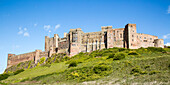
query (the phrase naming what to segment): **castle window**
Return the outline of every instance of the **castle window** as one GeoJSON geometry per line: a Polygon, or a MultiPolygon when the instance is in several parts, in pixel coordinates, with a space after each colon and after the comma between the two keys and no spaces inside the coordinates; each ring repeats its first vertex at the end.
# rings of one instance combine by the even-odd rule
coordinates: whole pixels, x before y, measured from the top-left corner
{"type": "Polygon", "coordinates": [[[146,39],[146,37],[143,38],[146,39]]]}
{"type": "Polygon", "coordinates": [[[134,35],[131,36],[134,37],[134,35]]]}
{"type": "Polygon", "coordinates": [[[132,24],[131,27],[133,27],[132,24]]]}
{"type": "Polygon", "coordinates": [[[120,34],[120,38],[122,38],[122,34],[120,34]]]}
{"type": "Polygon", "coordinates": [[[161,45],[161,40],[160,43],[161,45]]]}
{"type": "Polygon", "coordinates": [[[149,39],[152,40],[152,38],[149,39]]]}
{"type": "Polygon", "coordinates": [[[115,36],[115,33],[112,35],[115,36]]]}
{"type": "Polygon", "coordinates": [[[147,40],[142,40],[145,42],[147,42],[147,40]]]}
{"type": "Polygon", "coordinates": [[[77,41],[77,37],[73,37],[73,42],[76,42],[77,41]]]}
{"type": "Polygon", "coordinates": [[[131,40],[134,41],[134,39],[131,40]]]}
{"type": "Polygon", "coordinates": [[[76,42],[78,38],[77,37],[77,33],[74,33],[72,34],[73,38],[72,42],[76,42]]]}
{"type": "Polygon", "coordinates": [[[116,41],[116,37],[114,37],[114,41],[116,41]]]}
{"type": "Polygon", "coordinates": [[[76,46],[76,44],[72,44],[72,46],[76,46]]]}

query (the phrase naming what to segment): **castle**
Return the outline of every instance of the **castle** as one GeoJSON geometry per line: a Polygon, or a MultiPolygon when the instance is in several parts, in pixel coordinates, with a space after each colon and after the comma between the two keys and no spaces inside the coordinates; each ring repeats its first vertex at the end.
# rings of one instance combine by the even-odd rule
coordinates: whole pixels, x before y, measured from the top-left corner
{"type": "Polygon", "coordinates": [[[101,27],[101,31],[97,32],[84,33],[81,29],[81,28],[74,29],[70,29],[69,33],[64,33],[64,38],[60,38],[58,34],[54,34],[54,37],[50,38],[47,36],[45,36],[45,51],[37,50],[34,51],[29,53],[17,55],[13,54],[8,54],[8,59],[7,68],[8,68],[13,65],[15,65],[21,62],[32,60],[34,60],[35,64],[41,57],[51,57],[52,54],[57,53],[65,53],[71,57],[81,52],[89,52],[106,48],[111,48],[116,47],[132,49],[137,49],[142,47],[146,48],[147,47],[164,47],[164,40],[162,39],[158,39],[158,37],[156,36],[140,33],[137,33],[136,30],[136,24],[128,24],[124,27],[126,28],[120,28],[112,29],[112,26],[103,26],[101,27]]]}

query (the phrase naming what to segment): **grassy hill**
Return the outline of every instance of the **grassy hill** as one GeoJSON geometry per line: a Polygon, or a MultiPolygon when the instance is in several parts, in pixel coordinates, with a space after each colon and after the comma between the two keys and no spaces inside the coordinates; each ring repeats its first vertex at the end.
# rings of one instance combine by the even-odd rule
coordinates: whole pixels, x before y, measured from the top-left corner
{"type": "MultiPolygon", "coordinates": [[[[0,75],[1,83],[0,84],[55,84],[81,84],[79,85],[88,84],[142,84],[170,84],[170,48],[156,48],[148,47],[150,48],[130,49],[118,48],[114,48],[99,50],[88,53],[80,53],[70,58],[67,56],[59,54],[54,54],[50,59],[49,57],[46,61],[43,57],[40,61],[34,68],[30,68],[29,64],[27,64],[26,69],[24,66],[24,70],[20,70],[8,71],[8,73],[4,73],[3,75],[0,75]],[[4,75],[8,75],[6,78],[2,79],[1,78],[4,75]]],[[[22,68],[24,64],[22,65],[17,65],[16,67],[20,69],[22,68]]]]}

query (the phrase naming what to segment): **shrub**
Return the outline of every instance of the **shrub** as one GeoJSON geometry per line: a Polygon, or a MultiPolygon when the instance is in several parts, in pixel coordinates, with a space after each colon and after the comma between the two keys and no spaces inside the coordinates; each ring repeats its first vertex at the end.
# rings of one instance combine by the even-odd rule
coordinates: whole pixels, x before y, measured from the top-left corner
{"type": "Polygon", "coordinates": [[[14,75],[16,75],[24,71],[24,69],[21,69],[16,71],[15,70],[14,75]]]}
{"type": "Polygon", "coordinates": [[[100,76],[104,76],[108,74],[108,72],[109,74],[112,68],[112,66],[108,65],[106,65],[102,63],[103,64],[101,64],[94,66],[93,70],[95,74],[99,74],[100,76]]]}
{"type": "Polygon", "coordinates": [[[108,55],[110,56],[106,59],[114,58],[115,54],[110,54],[112,55],[108,55]]]}
{"type": "Polygon", "coordinates": [[[44,63],[46,58],[44,57],[43,56],[40,60],[40,64],[44,63]]]}
{"type": "Polygon", "coordinates": [[[69,69],[66,73],[66,79],[69,80],[75,80],[79,82],[80,81],[85,81],[98,79],[102,77],[110,74],[111,72],[112,74],[113,69],[112,71],[112,66],[111,65],[107,65],[103,63],[96,65],[93,67],[88,67],[78,68],[74,68],[70,70],[69,69]]]}
{"type": "Polygon", "coordinates": [[[145,69],[150,68],[150,65],[145,65],[144,69],[145,67],[145,69]]]}
{"type": "Polygon", "coordinates": [[[133,75],[139,74],[137,75],[142,74],[147,74],[147,71],[142,71],[142,69],[141,68],[137,66],[138,67],[133,67],[131,71],[131,74],[135,74],[133,75]]]}
{"type": "Polygon", "coordinates": [[[148,47],[147,49],[150,51],[155,52],[159,52],[166,53],[166,50],[162,49],[164,48],[158,47],[160,48],[152,47],[148,47]]]}
{"type": "Polygon", "coordinates": [[[59,63],[59,61],[57,57],[54,62],[55,63],[59,63]]]}
{"type": "Polygon", "coordinates": [[[121,52],[126,50],[126,48],[119,48],[119,52],[121,52]]]}
{"type": "Polygon", "coordinates": [[[29,61],[28,66],[28,70],[31,66],[32,61],[29,61]]]}
{"type": "Polygon", "coordinates": [[[120,53],[116,53],[113,58],[113,60],[120,60],[125,58],[126,56],[126,54],[124,53],[118,52],[120,53]]]}
{"type": "Polygon", "coordinates": [[[59,62],[63,62],[64,60],[63,56],[59,57],[59,62]]]}
{"type": "Polygon", "coordinates": [[[70,57],[68,56],[64,56],[64,61],[70,60],[70,57]]]}
{"type": "Polygon", "coordinates": [[[40,63],[38,61],[37,66],[40,66],[40,63]]]}
{"type": "Polygon", "coordinates": [[[142,70],[138,67],[133,67],[131,71],[131,74],[140,73],[141,71],[142,70]]]}
{"type": "Polygon", "coordinates": [[[94,51],[89,55],[92,57],[101,57],[103,54],[104,53],[98,50],[95,51],[94,51]]]}
{"type": "Polygon", "coordinates": [[[76,61],[72,61],[69,65],[68,68],[72,67],[76,67],[77,66],[77,62],[76,61]]]}
{"type": "Polygon", "coordinates": [[[2,80],[7,79],[10,75],[6,73],[2,74],[0,74],[0,80],[2,80]]]}
{"type": "Polygon", "coordinates": [[[159,73],[159,71],[155,70],[151,71],[150,71],[149,75],[153,75],[154,74],[159,73]]]}
{"type": "Polygon", "coordinates": [[[24,62],[20,62],[17,66],[18,67],[20,67],[23,63],[24,62]]]}
{"type": "Polygon", "coordinates": [[[131,51],[127,54],[130,55],[138,55],[140,54],[135,51],[131,51]]]}
{"type": "Polygon", "coordinates": [[[51,64],[52,62],[52,61],[51,57],[49,57],[46,62],[46,64],[51,64]]]}
{"type": "Polygon", "coordinates": [[[71,64],[72,62],[76,62],[77,64],[80,63],[84,62],[84,59],[86,58],[80,58],[76,59],[72,59],[66,62],[66,64],[71,64]]]}

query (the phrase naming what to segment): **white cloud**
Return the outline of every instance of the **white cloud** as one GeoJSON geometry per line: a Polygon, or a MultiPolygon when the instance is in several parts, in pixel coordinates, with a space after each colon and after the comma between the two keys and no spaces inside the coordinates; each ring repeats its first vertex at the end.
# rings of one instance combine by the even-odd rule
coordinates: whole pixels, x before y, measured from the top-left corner
{"type": "Polygon", "coordinates": [[[23,34],[22,28],[20,26],[19,28],[19,33],[18,31],[19,36],[21,34],[23,34]]]}
{"type": "Polygon", "coordinates": [[[60,26],[60,24],[58,24],[56,25],[54,30],[58,29],[60,26]]]}
{"type": "Polygon", "coordinates": [[[23,32],[21,29],[18,33],[19,35],[24,33],[23,32]]]}
{"type": "Polygon", "coordinates": [[[27,30],[27,28],[21,29],[23,28],[19,27],[19,31],[18,34],[21,35],[21,34],[25,37],[29,37],[30,36],[27,30]]]}
{"type": "Polygon", "coordinates": [[[20,30],[23,28],[19,27],[19,31],[20,30]]]}
{"type": "Polygon", "coordinates": [[[47,30],[49,30],[51,26],[49,25],[44,25],[44,29],[47,30]]]}
{"type": "Polygon", "coordinates": [[[51,31],[52,30],[49,30],[49,34],[51,31]]]}
{"type": "Polygon", "coordinates": [[[170,14],[170,4],[168,7],[168,14],[170,14]]]}
{"type": "Polygon", "coordinates": [[[24,28],[24,31],[27,31],[27,28],[24,28]]]}
{"type": "Polygon", "coordinates": [[[28,32],[25,32],[24,35],[24,37],[29,37],[30,36],[28,32]]]}
{"type": "Polygon", "coordinates": [[[34,24],[35,28],[37,25],[38,24],[34,24]]]}
{"type": "Polygon", "coordinates": [[[167,43],[164,45],[169,46],[170,46],[170,43],[167,43]]]}
{"type": "Polygon", "coordinates": [[[167,34],[163,36],[163,39],[167,39],[170,38],[170,34],[167,34]]]}

